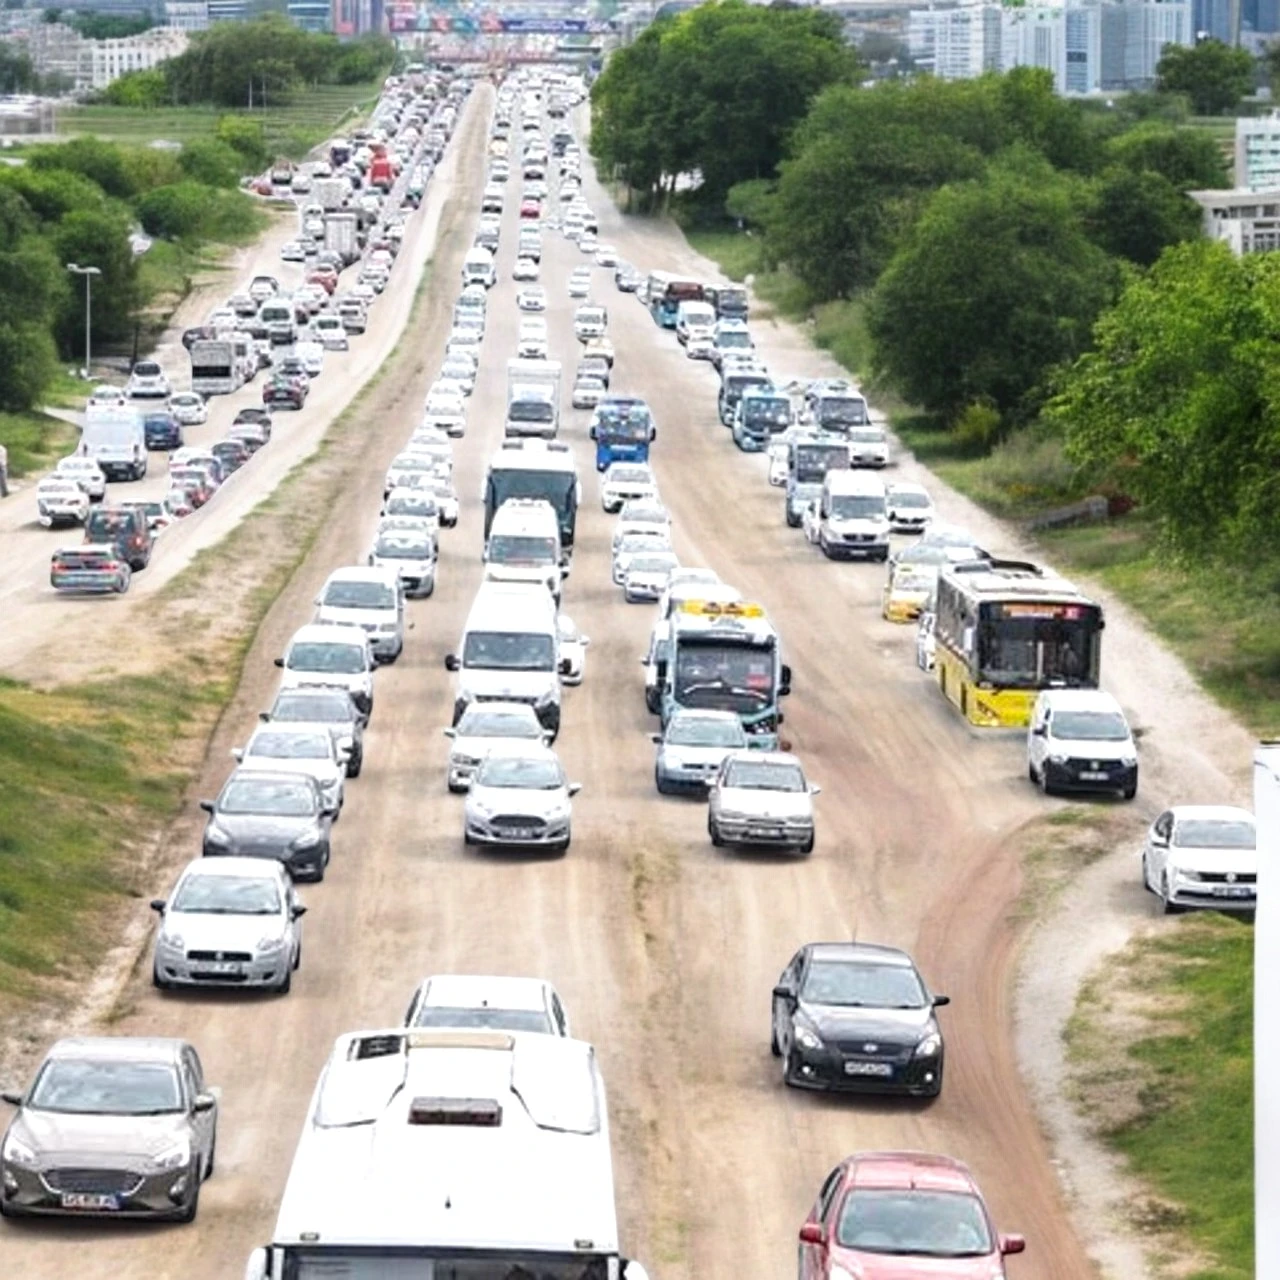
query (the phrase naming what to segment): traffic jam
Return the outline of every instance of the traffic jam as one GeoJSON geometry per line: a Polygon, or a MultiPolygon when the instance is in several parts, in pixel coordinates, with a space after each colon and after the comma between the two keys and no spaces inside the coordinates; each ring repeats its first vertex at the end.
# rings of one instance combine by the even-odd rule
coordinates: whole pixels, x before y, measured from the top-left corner
{"type": "MultiPolygon", "coordinates": [[[[422,781],[455,797],[457,838],[469,857],[574,855],[574,800],[594,780],[562,763],[557,740],[574,732],[564,707],[590,678],[591,638],[573,621],[579,515],[595,501],[609,521],[609,586],[618,610],[645,617],[649,640],[633,688],[649,715],[653,798],[696,817],[697,837],[719,855],[785,857],[817,875],[822,848],[821,785],[786,732],[786,700],[797,683],[782,632],[761,601],[680,555],[655,465],[666,433],[609,336],[611,308],[642,307],[665,342],[705,369],[725,447],[760,457],[756,475],[777,491],[778,538],[802,538],[814,557],[875,562],[885,627],[915,627],[918,673],[971,729],[1025,729],[1027,786],[1131,801],[1140,768],[1135,736],[1116,700],[1102,690],[1102,607],[1056,573],[1000,554],[943,521],[922,485],[895,480],[892,443],[856,385],[768,369],[755,348],[746,289],[631,265],[602,240],[584,193],[582,147],[570,123],[586,89],[576,75],[522,70],[502,81],[490,123],[481,211],[465,255],[447,345],[420,410],[387,471],[368,553],[358,563],[336,564],[276,659],[276,695],[238,747],[224,782],[202,805],[201,849],[152,903],[151,983],[172,1000],[195,990],[289,992],[303,963],[305,898],[323,893],[327,870],[360,851],[343,843],[347,788],[359,788],[381,672],[429,625],[443,542],[469,530],[455,483],[488,332],[490,357],[506,371],[504,439],[483,462],[483,537],[462,553],[481,562],[482,579],[458,635],[443,638],[448,717],[436,775],[422,781]],[[498,244],[516,239],[514,345],[494,353],[498,244]],[[572,349],[557,341],[546,312],[566,294],[572,308],[572,349]],[[575,247],[567,279],[543,261],[552,236],[575,247]]],[[[352,1030],[337,1038],[307,1109],[271,1238],[257,1242],[243,1272],[252,1279],[644,1280],[661,1259],[633,1260],[619,1238],[607,1106],[593,1046],[572,1036],[573,1012],[546,976],[443,972],[406,985],[403,1024],[352,1030]]],[[[395,285],[395,248],[464,104],[468,83],[415,66],[386,94],[369,128],[288,180],[299,204],[299,237],[284,247],[307,281],[293,291],[256,279],[189,340],[191,389],[175,390],[155,361],[86,413],[85,442],[40,488],[40,522],[85,526],[86,543],[58,550],[52,572],[57,589],[123,591],[164,527],[210,499],[268,444],[281,408],[300,408],[327,355],[358,339],[368,308],[395,285]],[[263,373],[262,406],[242,410],[226,441],[188,446],[183,432],[203,420],[208,395],[232,393],[263,373]],[[171,489],[160,502],[129,504],[106,482],[145,472],[149,449],[167,452],[171,489]]],[[[214,1175],[222,1103],[194,1042],[110,1035],[64,1039],[50,1048],[28,1085],[3,1099],[14,1109],[0,1152],[0,1214],[194,1220],[203,1183],[214,1175]]],[[[874,940],[801,940],[761,1001],[769,1006],[768,1045],[785,1088],[881,1096],[896,1106],[939,1098],[947,1069],[947,996],[912,953],[874,940]]],[[[812,1204],[795,1206],[798,1280],[1022,1275],[1008,1260],[1029,1248],[1016,1223],[997,1223],[963,1151],[856,1150],[812,1188],[812,1204]]],[[[1142,882],[1166,910],[1253,911],[1254,819],[1245,810],[1196,804],[1168,808],[1150,828],[1142,850],[1142,882]]]]}

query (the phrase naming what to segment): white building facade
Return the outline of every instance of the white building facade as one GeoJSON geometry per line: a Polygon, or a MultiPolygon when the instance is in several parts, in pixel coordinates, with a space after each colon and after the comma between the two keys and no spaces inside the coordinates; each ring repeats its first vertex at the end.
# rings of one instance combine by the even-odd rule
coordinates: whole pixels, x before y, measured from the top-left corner
{"type": "Polygon", "coordinates": [[[84,42],[90,47],[82,53],[82,73],[78,79],[88,79],[87,87],[97,90],[104,88],[127,73],[152,69],[159,64],[184,52],[189,41],[185,30],[163,27],[152,29],[137,36],[112,40],[92,40],[84,42]]]}
{"type": "Polygon", "coordinates": [[[1266,116],[1254,118],[1237,118],[1236,123],[1235,152],[1235,179],[1238,187],[1255,191],[1280,187],[1280,112],[1273,112],[1266,116]]]}

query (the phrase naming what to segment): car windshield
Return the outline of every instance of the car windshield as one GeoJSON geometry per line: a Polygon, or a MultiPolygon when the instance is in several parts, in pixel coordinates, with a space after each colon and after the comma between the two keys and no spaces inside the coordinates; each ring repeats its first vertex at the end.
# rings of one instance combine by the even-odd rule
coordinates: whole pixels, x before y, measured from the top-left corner
{"type": "Polygon", "coordinates": [[[651,532],[631,532],[624,535],[618,542],[617,553],[621,555],[649,552],[658,552],[670,549],[670,541],[665,529],[655,529],[651,532]]]}
{"type": "Polygon", "coordinates": [[[643,484],[647,485],[652,483],[652,475],[647,469],[640,467],[614,467],[609,470],[607,477],[607,482],[621,484],[643,484]]]}
{"type": "Polygon", "coordinates": [[[435,1006],[424,1005],[417,1010],[413,1026],[458,1029],[485,1029],[553,1034],[553,1029],[545,1013],[537,1010],[518,1010],[487,1007],[475,1008],[435,1006]]]}
{"type": "Polygon", "coordinates": [[[903,1256],[948,1258],[981,1256],[991,1253],[994,1247],[986,1215],[979,1200],[971,1194],[939,1191],[884,1189],[856,1189],[848,1195],[841,1210],[835,1238],[841,1246],[862,1252],[903,1256]]]}
{"type": "Polygon", "coordinates": [[[863,428],[865,429],[852,430],[848,433],[849,439],[855,443],[868,444],[885,443],[885,434],[879,428],[863,428]]]}
{"type": "Polygon", "coordinates": [[[830,516],[836,519],[870,519],[885,514],[885,499],[878,495],[843,494],[833,496],[830,501],[830,516]]]}
{"type": "Polygon", "coordinates": [[[281,910],[279,887],[271,880],[261,877],[250,877],[194,874],[185,878],[169,906],[174,912],[222,915],[275,915],[281,910]]]}
{"type": "Polygon", "coordinates": [[[351,580],[333,582],[327,587],[323,600],[325,606],[339,608],[362,608],[386,610],[393,609],[396,603],[396,594],[394,589],[385,582],[351,580]]]}
{"type": "MultiPolygon", "coordinates": [[[[860,397],[823,397],[818,403],[817,416],[820,422],[847,425],[861,424],[867,421],[866,402],[860,397]]],[[[873,435],[874,439],[882,438],[878,432],[873,435]]]]}
{"type": "Polygon", "coordinates": [[[1255,825],[1252,821],[1225,819],[1191,819],[1178,822],[1173,843],[1180,847],[1208,849],[1254,849],[1256,845],[1255,825]]]}
{"type": "Polygon", "coordinates": [[[419,536],[409,532],[397,532],[382,534],[378,539],[375,550],[377,556],[387,558],[428,559],[432,557],[433,544],[431,539],[424,534],[419,536]]]}
{"type": "Polygon", "coordinates": [[[539,739],[542,735],[542,728],[534,716],[514,713],[485,711],[481,708],[472,708],[463,715],[457,727],[457,737],[539,739]]]}
{"type": "Polygon", "coordinates": [[[921,1008],[927,1004],[927,998],[917,974],[910,967],[884,964],[827,960],[813,962],[810,966],[800,994],[802,999],[810,1003],[837,1006],[885,1008],[921,1008]]]}
{"type": "Polygon", "coordinates": [[[347,693],[299,692],[281,693],[273,707],[270,718],[277,721],[323,723],[327,722],[348,723],[355,718],[354,707],[347,693]]]}
{"type": "Polygon", "coordinates": [[[489,542],[489,560],[494,563],[513,565],[541,565],[558,563],[558,550],[556,538],[510,535],[493,535],[489,542]]]}
{"type": "Polygon", "coordinates": [[[250,744],[247,754],[251,756],[281,759],[311,759],[330,758],[332,754],[331,739],[327,733],[275,733],[264,731],[255,735],[250,744]]]}
{"type": "Polygon", "coordinates": [[[87,534],[98,540],[109,541],[116,535],[129,532],[133,521],[131,513],[124,511],[99,508],[91,513],[85,525],[87,534]]]}
{"type": "Polygon", "coordinates": [[[632,557],[628,563],[627,570],[629,574],[667,574],[677,563],[675,556],[658,556],[641,554],[632,557]]]}
{"type": "Polygon", "coordinates": [[[27,1104],[34,1109],[69,1114],[122,1115],[155,1115],[182,1111],[182,1096],[175,1068],[167,1063],[129,1062],[110,1059],[103,1061],[72,1059],[55,1059],[47,1063],[39,1075],[27,1104]]]}
{"type": "Polygon", "coordinates": [[[799,767],[788,763],[746,760],[732,762],[726,774],[725,785],[731,788],[751,790],[764,790],[796,793],[805,791],[804,775],[799,767]]]}
{"type": "Polygon", "coordinates": [[[893,506],[900,508],[910,508],[917,509],[926,508],[931,505],[930,500],[926,494],[909,491],[896,491],[889,494],[889,499],[893,506]]]}
{"type": "Polygon", "coordinates": [[[290,650],[287,666],[292,670],[334,674],[358,674],[368,670],[364,649],[354,644],[324,641],[320,642],[301,642],[294,645],[290,650]]]}
{"type": "Polygon", "coordinates": [[[467,634],[463,655],[463,665],[472,668],[535,671],[552,671],[554,666],[555,639],[551,634],[537,632],[488,632],[475,631],[467,634]]]}
{"type": "Polygon", "coordinates": [[[476,776],[476,784],[486,787],[553,790],[563,786],[563,777],[558,762],[548,758],[496,756],[488,758],[482,763],[476,776]]]}
{"type": "Polygon", "coordinates": [[[675,687],[676,699],[682,706],[737,711],[758,711],[769,704],[773,697],[775,652],[772,647],[719,644],[691,644],[686,642],[679,645],[676,654],[675,687]]]}
{"type": "Polygon", "coordinates": [[[1129,738],[1128,726],[1123,716],[1115,712],[1087,711],[1060,711],[1052,716],[1052,735],[1057,739],[1123,742],[1129,738]]]}
{"type": "Polygon", "coordinates": [[[431,515],[438,511],[433,495],[420,491],[408,491],[393,496],[387,503],[386,513],[391,515],[402,514],[431,515]]]}
{"type": "Polygon", "coordinates": [[[236,778],[228,782],[216,807],[220,813],[246,815],[250,814],[285,817],[302,817],[314,815],[316,808],[316,799],[312,788],[303,781],[236,778]]]}
{"type": "Polygon", "coordinates": [[[670,722],[666,735],[666,743],[674,745],[705,746],[734,748],[746,746],[745,733],[739,721],[715,719],[705,717],[677,716],[670,722]]]}

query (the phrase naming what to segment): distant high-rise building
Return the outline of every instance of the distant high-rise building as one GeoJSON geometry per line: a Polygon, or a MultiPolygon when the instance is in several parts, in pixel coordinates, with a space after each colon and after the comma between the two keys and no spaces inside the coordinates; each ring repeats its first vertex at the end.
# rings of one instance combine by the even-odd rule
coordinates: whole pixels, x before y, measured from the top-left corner
{"type": "Polygon", "coordinates": [[[316,32],[329,32],[331,28],[331,0],[288,0],[287,7],[288,16],[294,24],[304,30],[316,32]]]}
{"type": "Polygon", "coordinates": [[[1150,89],[1155,83],[1157,65],[1167,45],[1189,46],[1194,43],[1193,14],[1192,5],[1181,0],[1126,0],[1122,3],[1103,4],[1101,8],[1101,67],[1100,86],[1101,90],[1150,89]]]}
{"type": "Polygon", "coordinates": [[[1280,188],[1280,112],[1273,112],[1268,116],[1236,119],[1234,164],[1236,188],[1254,191],[1280,188]]]}
{"type": "Polygon", "coordinates": [[[914,59],[924,61],[926,49],[931,51],[934,74],[943,79],[963,79],[975,77],[1000,67],[1001,32],[1001,8],[995,5],[977,4],[954,9],[912,11],[909,17],[909,48],[914,59]]]}
{"type": "Polygon", "coordinates": [[[207,0],[208,14],[210,23],[226,21],[242,21],[247,17],[248,9],[248,0],[207,0]]]}

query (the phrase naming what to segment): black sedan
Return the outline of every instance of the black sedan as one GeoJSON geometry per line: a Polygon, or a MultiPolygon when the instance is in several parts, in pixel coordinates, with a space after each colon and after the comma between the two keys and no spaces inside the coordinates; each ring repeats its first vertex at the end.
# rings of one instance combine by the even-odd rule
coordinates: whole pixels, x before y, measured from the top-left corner
{"type": "Polygon", "coordinates": [[[326,812],[320,791],[313,777],[300,773],[278,773],[240,768],[232,773],[215,801],[201,801],[201,807],[210,815],[203,835],[203,856],[250,856],[276,858],[295,879],[322,880],[330,857],[331,816],[326,812]]]}
{"type": "Polygon", "coordinates": [[[783,1084],[805,1088],[937,1097],[942,1087],[945,1048],[934,1009],[950,1002],[948,997],[930,993],[909,955],[894,948],[857,942],[807,944],[785,969],[772,993],[771,1049],[782,1060],[783,1084]]]}

